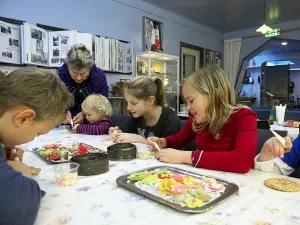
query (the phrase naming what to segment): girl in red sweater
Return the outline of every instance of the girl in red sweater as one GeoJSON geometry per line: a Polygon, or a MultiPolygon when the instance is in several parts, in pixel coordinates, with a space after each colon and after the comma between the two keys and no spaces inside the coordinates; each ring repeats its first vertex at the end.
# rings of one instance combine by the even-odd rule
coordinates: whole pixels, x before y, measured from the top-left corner
{"type": "Polygon", "coordinates": [[[187,120],[184,127],[177,134],[163,138],[151,137],[147,139],[148,143],[152,145],[154,141],[163,149],[156,154],[156,158],[161,161],[167,163],[190,164],[196,167],[214,170],[239,173],[247,173],[253,165],[255,155],[257,146],[257,123],[256,114],[247,107],[240,105],[235,105],[232,98],[231,89],[227,77],[222,69],[218,68],[203,68],[194,72],[184,80],[183,84],[182,93],[187,102],[187,108],[191,115],[187,120]],[[193,151],[182,151],[176,149],[181,149],[193,139],[195,139],[197,148],[193,151]]]}

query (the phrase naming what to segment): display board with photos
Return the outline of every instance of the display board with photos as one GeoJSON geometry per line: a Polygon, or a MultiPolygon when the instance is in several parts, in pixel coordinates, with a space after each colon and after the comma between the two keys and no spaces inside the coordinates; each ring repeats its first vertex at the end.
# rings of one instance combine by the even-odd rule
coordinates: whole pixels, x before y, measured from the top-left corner
{"type": "Polygon", "coordinates": [[[222,53],[214,51],[209,49],[205,49],[204,64],[205,67],[211,67],[215,66],[218,67],[222,67],[222,53]]]}
{"type": "Polygon", "coordinates": [[[18,25],[7,23],[3,21],[0,21],[0,61],[6,63],[20,64],[20,28],[18,25]]]}
{"type": "Polygon", "coordinates": [[[10,23],[10,21],[16,21],[12,19],[1,17],[4,21],[0,20],[0,62],[14,64],[29,64],[47,67],[58,67],[63,65],[66,55],[73,44],[84,44],[91,53],[94,53],[95,59],[95,64],[107,72],[127,74],[132,74],[132,43],[111,38],[99,36],[94,36],[89,33],[83,33],[76,30],[67,30],[40,24],[34,25],[21,21],[15,24],[10,23]]]}
{"type": "Polygon", "coordinates": [[[22,45],[22,63],[27,64],[32,64],[36,65],[52,67],[56,67],[60,66],[64,63],[64,59],[71,46],[75,44],[82,44],[86,45],[89,50],[92,51],[92,34],[84,33],[80,33],[75,30],[55,31],[49,31],[40,27],[26,23],[21,26],[21,30],[23,30],[21,39],[23,44],[22,45]]]}
{"type": "Polygon", "coordinates": [[[112,72],[116,72],[126,74],[132,74],[132,43],[111,38],[100,36],[95,36],[95,64],[99,67],[106,71],[112,72]]]}

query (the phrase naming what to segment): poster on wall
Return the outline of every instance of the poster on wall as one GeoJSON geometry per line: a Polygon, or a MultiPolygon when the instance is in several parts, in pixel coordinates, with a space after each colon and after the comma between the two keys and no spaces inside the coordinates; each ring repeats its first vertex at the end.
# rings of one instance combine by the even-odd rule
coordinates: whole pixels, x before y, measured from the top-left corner
{"type": "Polygon", "coordinates": [[[210,67],[214,66],[214,51],[207,49],[205,49],[205,67],[210,67]]]}
{"type": "Polygon", "coordinates": [[[11,63],[16,64],[20,64],[20,27],[17,25],[10,24],[2,21],[0,21],[0,62],[11,63]]]}
{"type": "Polygon", "coordinates": [[[218,67],[222,67],[222,53],[218,52],[215,52],[215,66],[218,67]]]}
{"type": "Polygon", "coordinates": [[[77,32],[78,31],[75,30],[71,31],[63,31],[49,32],[49,66],[51,67],[55,67],[63,65],[64,61],[64,57],[65,58],[71,46],[77,43],[77,32]]]}
{"type": "Polygon", "coordinates": [[[23,26],[22,24],[23,34],[23,43],[22,41],[23,51],[23,63],[38,65],[44,66],[48,66],[49,53],[48,44],[48,32],[45,30],[36,26],[26,23],[25,22],[23,26]]]}
{"type": "Polygon", "coordinates": [[[162,23],[158,21],[153,20],[149,18],[143,17],[144,35],[143,41],[144,47],[144,51],[148,51],[163,52],[163,40],[162,27],[162,23]]]}

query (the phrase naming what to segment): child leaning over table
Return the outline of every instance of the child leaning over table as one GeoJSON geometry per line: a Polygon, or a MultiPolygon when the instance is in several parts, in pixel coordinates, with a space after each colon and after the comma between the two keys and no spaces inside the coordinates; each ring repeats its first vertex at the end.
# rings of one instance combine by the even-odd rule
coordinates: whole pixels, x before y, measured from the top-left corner
{"type": "Polygon", "coordinates": [[[78,124],[74,125],[73,130],[76,130],[77,132],[90,134],[93,135],[97,135],[108,134],[109,128],[113,126],[112,122],[110,118],[110,117],[112,113],[112,108],[110,103],[107,98],[99,94],[92,94],[87,97],[81,105],[82,109],[86,116],[86,123],[78,124]]]}
{"type": "Polygon", "coordinates": [[[239,173],[247,173],[254,164],[253,160],[255,156],[257,145],[257,123],[256,114],[246,106],[240,105],[235,105],[232,97],[231,88],[226,75],[222,69],[214,67],[210,67],[197,70],[187,77],[183,83],[182,93],[187,102],[187,108],[191,115],[187,120],[183,128],[177,134],[163,138],[151,137],[147,139],[148,143],[152,145],[154,141],[162,148],[167,148],[160,151],[156,154],[156,158],[163,162],[189,164],[199,168],[239,173]],[[193,151],[186,151],[176,150],[182,148],[193,139],[195,139],[197,149],[193,151]]]}
{"type": "Polygon", "coordinates": [[[23,68],[13,71],[8,75],[0,74],[0,200],[0,224],[19,225],[30,225],[34,224],[40,205],[41,198],[45,195],[45,191],[41,191],[37,182],[30,178],[32,172],[30,167],[27,166],[20,161],[11,161],[4,155],[11,155],[3,148],[11,149],[15,146],[31,141],[38,135],[45,134],[58,125],[64,120],[69,107],[73,104],[73,97],[69,92],[58,76],[48,71],[35,68],[23,68]]]}
{"type": "Polygon", "coordinates": [[[254,161],[255,163],[255,169],[278,174],[289,175],[291,174],[300,167],[300,137],[298,137],[292,142],[289,136],[285,137],[286,141],[286,148],[281,144],[275,136],[271,138],[266,141],[261,151],[261,153],[256,156],[254,161]]]}

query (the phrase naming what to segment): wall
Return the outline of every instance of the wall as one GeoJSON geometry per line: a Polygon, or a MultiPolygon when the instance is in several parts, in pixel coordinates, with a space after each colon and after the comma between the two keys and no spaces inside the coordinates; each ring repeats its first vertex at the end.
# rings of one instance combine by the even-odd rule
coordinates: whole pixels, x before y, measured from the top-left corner
{"type": "MultiPolygon", "coordinates": [[[[144,16],[157,20],[163,23],[163,33],[165,53],[179,56],[180,52],[180,41],[217,51],[223,52],[223,34],[202,25],[186,19],[178,15],[168,11],[139,0],[54,0],[50,1],[40,0],[0,0],[0,16],[24,20],[29,23],[34,24],[38,23],[70,29],[75,29],[82,32],[86,32],[129,41],[133,41],[134,47],[134,53],[142,52],[142,33],[143,29],[142,20],[144,16]]],[[[132,78],[130,76],[107,74],[109,86],[121,78],[132,78]]]]}
{"type": "MultiPolygon", "coordinates": [[[[259,35],[256,31],[257,28],[250,28],[252,29],[247,29],[228,33],[224,34],[224,40],[241,37],[243,38],[241,48],[240,54],[239,67],[242,63],[242,60],[249,54],[258,48],[269,40],[269,38],[265,38],[263,35],[247,38],[249,36],[259,35]]],[[[293,21],[277,24],[275,24],[269,25],[273,28],[280,28],[281,30],[281,34],[278,38],[285,38],[289,39],[300,40],[300,30],[284,32],[286,30],[298,28],[300,28],[299,23],[300,25],[300,20],[296,20],[298,21],[293,21]]],[[[236,86],[236,90],[239,89],[239,85],[242,80],[240,75],[240,79],[238,81],[238,85],[236,86]]],[[[244,72],[242,69],[242,74],[244,74],[244,72]]]]}

